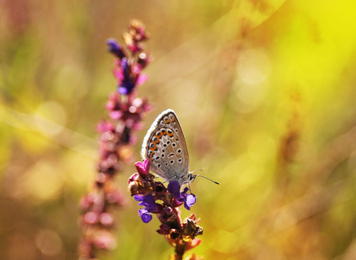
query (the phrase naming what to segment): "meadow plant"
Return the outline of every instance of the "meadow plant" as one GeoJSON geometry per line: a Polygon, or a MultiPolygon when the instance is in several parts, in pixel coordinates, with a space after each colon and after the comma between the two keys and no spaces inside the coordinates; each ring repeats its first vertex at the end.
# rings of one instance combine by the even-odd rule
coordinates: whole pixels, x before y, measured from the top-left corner
{"type": "Polygon", "coordinates": [[[80,222],[82,230],[82,235],[79,247],[79,251],[80,259],[97,259],[98,250],[108,250],[113,249],[116,245],[116,241],[112,233],[115,223],[114,213],[116,208],[123,205],[124,201],[124,197],[118,189],[114,182],[115,177],[120,171],[125,163],[131,163],[133,160],[132,146],[136,143],[136,139],[134,135],[135,131],[139,130],[142,119],[144,113],[150,110],[150,106],[146,99],[136,97],[137,87],[144,83],[148,77],[140,72],[150,63],[151,59],[150,55],[145,51],[142,42],[148,39],[148,35],[145,30],[144,26],[140,21],[134,20],[128,25],[128,32],[123,34],[124,44],[122,47],[114,38],[107,41],[108,47],[108,51],[115,56],[114,68],[113,72],[117,82],[117,89],[110,95],[106,104],[106,109],[108,112],[108,119],[102,121],[97,125],[97,129],[100,139],[100,155],[95,178],[92,189],[89,193],[82,197],[80,204],[81,212],[80,222]]]}
{"type": "MultiPolygon", "coordinates": [[[[175,248],[175,255],[170,259],[178,260],[182,259],[185,252],[197,246],[201,243],[201,239],[195,237],[203,233],[203,228],[197,225],[199,221],[193,213],[182,221],[180,208],[183,204],[188,211],[196,201],[196,196],[192,194],[187,194],[188,190],[187,186],[182,192],[179,182],[175,181],[170,182],[166,188],[162,182],[154,180],[155,176],[149,173],[149,158],[142,162],[135,162],[137,172],[132,175],[129,179],[129,188],[130,192],[143,208],[139,209],[139,215],[144,223],[149,223],[152,219],[152,213],[156,215],[161,223],[157,232],[165,237],[169,244],[175,248]]],[[[193,255],[186,259],[201,259],[193,255]]]]}

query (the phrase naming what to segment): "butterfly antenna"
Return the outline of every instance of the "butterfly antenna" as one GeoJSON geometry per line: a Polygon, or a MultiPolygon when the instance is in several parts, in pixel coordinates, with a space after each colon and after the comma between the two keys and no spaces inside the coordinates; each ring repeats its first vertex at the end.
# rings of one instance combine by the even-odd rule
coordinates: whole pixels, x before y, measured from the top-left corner
{"type": "MultiPolygon", "coordinates": [[[[216,184],[220,185],[220,183],[213,180],[209,178],[202,175],[196,174],[193,175],[204,178],[216,184]]],[[[192,174],[197,171],[203,171],[203,169],[197,169],[191,172],[190,173],[192,174]]]]}
{"type": "Polygon", "coordinates": [[[196,174],[196,176],[204,178],[216,184],[220,185],[220,183],[213,180],[202,175],[196,174]]]}

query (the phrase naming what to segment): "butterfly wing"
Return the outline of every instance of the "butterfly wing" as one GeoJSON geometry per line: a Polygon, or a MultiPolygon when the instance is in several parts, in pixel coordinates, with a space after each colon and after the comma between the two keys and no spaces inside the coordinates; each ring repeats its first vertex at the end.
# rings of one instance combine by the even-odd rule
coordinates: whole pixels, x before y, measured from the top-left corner
{"type": "Polygon", "coordinates": [[[186,143],[183,132],[177,117],[174,111],[169,109],[160,114],[153,123],[151,127],[148,131],[143,141],[141,153],[143,159],[149,158],[150,162],[150,169],[156,174],[162,177],[168,181],[177,181],[181,184],[186,181],[189,171],[189,157],[186,143]]]}

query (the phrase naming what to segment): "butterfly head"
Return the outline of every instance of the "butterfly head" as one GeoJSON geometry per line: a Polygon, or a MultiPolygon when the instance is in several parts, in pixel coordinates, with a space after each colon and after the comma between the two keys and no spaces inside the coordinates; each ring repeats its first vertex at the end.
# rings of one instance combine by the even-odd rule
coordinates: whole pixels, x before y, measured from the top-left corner
{"type": "Polygon", "coordinates": [[[197,175],[192,173],[188,173],[187,178],[188,179],[184,182],[189,183],[193,182],[195,179],[196,179],[197,175]]]}

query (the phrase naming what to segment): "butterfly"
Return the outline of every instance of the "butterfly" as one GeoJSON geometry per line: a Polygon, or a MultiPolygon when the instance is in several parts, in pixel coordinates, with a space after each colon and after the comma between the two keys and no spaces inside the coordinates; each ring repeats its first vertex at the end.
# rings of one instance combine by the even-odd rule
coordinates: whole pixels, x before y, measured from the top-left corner
{"type": "MultiPolygon", "coordinates": [[[[181,185],[186,184],[190,184],[198,176],[208,179],[204,176],[193,174],[193,172],[189,172],[189,156],[186,142],[183,131],[176,114],[172,109],[167,109],[158,116],[153,123],[144,138],[141,151],[141,155],[143,159],[149,159],[150,163],[150,169],[155,173],[169,182],[176,181],[181,185]]],[[[215,184],[220,184],[212,180],[215,184]]]]}

